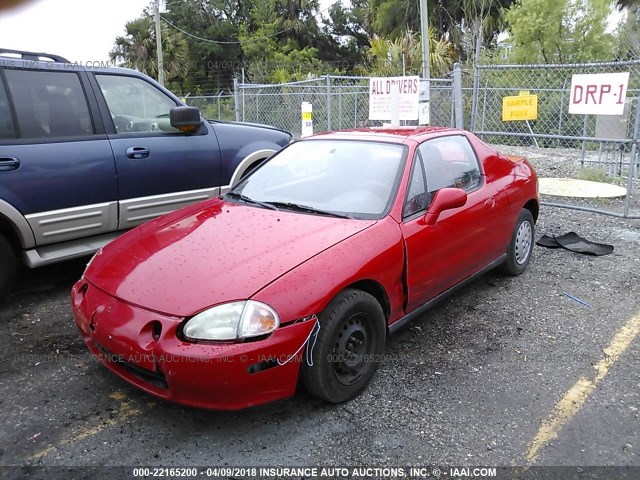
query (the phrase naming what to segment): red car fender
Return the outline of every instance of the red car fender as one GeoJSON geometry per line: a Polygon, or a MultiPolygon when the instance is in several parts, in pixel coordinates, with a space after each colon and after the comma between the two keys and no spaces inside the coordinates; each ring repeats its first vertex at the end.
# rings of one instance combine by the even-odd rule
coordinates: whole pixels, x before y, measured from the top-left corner
{"type": "Polygon", "coordinates": [[[383,289],[388,305],[382,307],[387,310],[390,322],[404,315],[404,291],[403,287],[404,251],[402,235],[398,224],[391,217],[386,217],[370,227],[344,240],[338,244],[315,256],[278,279],[254,295],[252,299],[263,302],[274,308],[279,315],[283,324],[312,315],[320,313],[339,292],[358,282],[373,282],[383,289]]]}

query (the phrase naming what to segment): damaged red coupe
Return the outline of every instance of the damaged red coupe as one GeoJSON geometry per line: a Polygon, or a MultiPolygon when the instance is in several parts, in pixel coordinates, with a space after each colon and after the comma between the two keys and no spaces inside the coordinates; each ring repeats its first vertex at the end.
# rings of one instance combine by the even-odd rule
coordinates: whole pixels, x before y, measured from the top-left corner
{"type": "Polygon", "coordinates": [[[355,397],[374,376],[387,336],[466,282],[497,266],[512,276],[522,273],[530,260],[539,205],[536,174],[526,159],[502,155],[465,130],[423,127],[407,129],[369,129],[321,134],[290,144],[222,196],[172,213],[132,230],[97,253],[72,291],[73,315],[90,351],[108,368],[128,382],[156,396],[189,405],[219,409],[237,409],[292,396],[300,382],[313,394],[334,403],[355,397]]]}

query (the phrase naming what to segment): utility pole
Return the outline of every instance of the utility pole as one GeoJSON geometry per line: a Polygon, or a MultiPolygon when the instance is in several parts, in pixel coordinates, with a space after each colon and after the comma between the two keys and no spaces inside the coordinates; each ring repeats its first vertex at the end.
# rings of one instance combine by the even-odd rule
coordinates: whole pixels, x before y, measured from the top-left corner
{"type": "Polygon", "coordinates": [[[161,30],[160,7],[160,0],[155,0],[155,15],[156,37],[157,62],[158,68],[158,81],[163,87],[165,82],[164,73],[163,53],[162,46],[161,30]]]}
{"type": "Polygon", "coordinates": [[[428,7],[427,0],[419,0],[421,28],[421,42],[422,64],[422,75],[423,79],[429,79],[430,75],[430,67],[429,36],[428,7]]]}
{"type": "Polygon", "coordinates": [[[429,80],[430,74],[430,60],[429,37],[428,7],[427,0],[418,0],[420,8],[421,38],[422,68],[422,78],[420,90],[419,105],[419,124],[425,125],[430,123],[430,110],[429,106],[430,98],[430,84],[429,80]]]}

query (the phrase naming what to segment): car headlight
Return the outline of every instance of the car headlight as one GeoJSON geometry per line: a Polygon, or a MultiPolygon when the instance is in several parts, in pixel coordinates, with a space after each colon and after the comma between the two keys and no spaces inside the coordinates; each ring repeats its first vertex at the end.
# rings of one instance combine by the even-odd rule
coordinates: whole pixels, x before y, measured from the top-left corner
{"type": "Polygon", "coordinates": [[[263,303],[249,300],[228,303],[216,306],[197,314],[186,323],[183,329],[184,336],[191,340],[235,340],[263,335],[273,332],[279,325],[279,317],[274,309],[263,303]]]}

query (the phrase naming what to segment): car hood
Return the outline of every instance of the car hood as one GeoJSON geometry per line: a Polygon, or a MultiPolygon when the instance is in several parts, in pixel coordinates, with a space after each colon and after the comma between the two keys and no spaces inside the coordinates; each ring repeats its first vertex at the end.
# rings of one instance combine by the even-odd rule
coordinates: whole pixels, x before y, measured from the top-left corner
{"type": "MultiPolygon", "coordinates": [[[[229,301],[247,299],[285,273],[326,249],[372,225],[375,221],[345,219],[266,209],[216,200],[202,203],[200,208],[188,208],[183,215],[169,214],[170,221],[156,221],[133,230],[106,246],[100,254],[96,255],[85,273],[85,279],[104,291],[123,300],[151,310],[182,317],[192,315],[210,306],[229,301]]],[[[328,274],[325,270],[318,275],[328,274]]]]}

